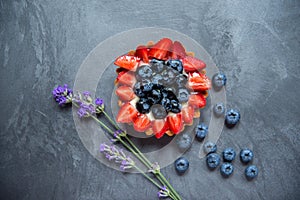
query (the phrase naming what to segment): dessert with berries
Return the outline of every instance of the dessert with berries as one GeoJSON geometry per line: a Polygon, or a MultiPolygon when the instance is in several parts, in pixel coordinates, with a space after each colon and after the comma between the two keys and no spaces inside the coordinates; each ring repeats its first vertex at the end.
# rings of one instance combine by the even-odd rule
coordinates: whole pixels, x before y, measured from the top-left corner
{"type": "Polygon", "coordinates": [[[177,41],[174,42],[168,38],[164,38],[156,43],[150,42],[146,45],[137,46],[136,50],[130,51],[128,53],[117,58],[114,63],[118,67],[116,71],[118,75],[116,79],[116,94],[119,99],[119,104],[120,108],[116,119],[118,123],[122,123],[133,124],[134,129],[139,132],[143,132],[149,135],[154,134],[157,138],[161,138],[165,133],[171,136],[179,133],[183,131],[185,125],[193,125],[193,118],[200,117],[200,109],[205,107],[209,89],[211,88],[211,82],[205,73],[206,64],[201,60],[195,57],[192,52],[187,52],[181,43],[177,41]]]}

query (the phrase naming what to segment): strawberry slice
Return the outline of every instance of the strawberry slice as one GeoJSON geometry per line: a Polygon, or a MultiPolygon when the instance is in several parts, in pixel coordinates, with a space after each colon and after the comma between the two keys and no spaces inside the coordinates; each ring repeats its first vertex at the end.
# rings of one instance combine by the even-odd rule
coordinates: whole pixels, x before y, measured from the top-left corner
{"type": "Polygon", "coordinates": [[[136,71],[136,69],[140,61],[140,58],[133,56],[128,55],[124,55],[119,57],[115,60],[114,64],[118,66],[126,69],[132,71],[136,71]]]}
{"type": "Polygon", "coordinates": [[[184,108],[183,106],[181,110],[182,112],[183,120],[186,124],[191,125],[193,122],[194,112],[194,108],[191,106],[184,106],[184,108]]]}
{"type": "Polygon", "coordinates": [[[206,103],[206,100],[203,94],[199,93],[197,94],[191,94],[189,98],[189,102],[188,100],[189,105],[195,108],[201,108],[205,107],[206,103]]]}
{"type": "Polygon", "coordinates": [[[168,54],[172,47],[172,41],[168,38],[163,38],[151,47],[149,52],[148,55],[150,57],[151,57],[162,60],[166,58],[168,54]]]}
{"type": "Polygon", "coordinates": [[[138,114],[138,111],[128,102],[124,104],[123,104],[118,113],[117,118],[116,116],[116,121],[119,123],[129,123],[133,122],[136,118],[138,114]]]}
{"type": "Polygon", "coordinates": [[[199,71],[205,68],[206,66],[206,64],[201,60],[191,56],[188,56],[184,57],[182,61],[184,70],[187,72],[192,72],[199,71]]]}
{"type": "Polygon", "coordinates": [[[132,100],[135,96],[133,89],[130,87],[122,85],[123,86],[121,86],[116,89],[116,93],[122,101],[128,101],[132,100]]]}
{"type": "Polygon", "coordinates": [[[204,74],[203,74],[196,72],[192,72],[194,73],[189,73],[188,80],[188,87],[193,90],[200,91],[198,90],[202,91],[207,90],[211,88],[211,82],[209,78],[204,74]]]}
{"type": "Polygon", "coordinates": [[[182,129],[183,125],[182,114],[180,113],[176,113],[178,114],[170,115],[168,116],[167,119],[168,124],[169,128],[174,134],[178,134],[182,129]]]}
{"type": "Polygon", "coordinates": [[[134,121],[134,129],[139,132],[143,132],[147,130],[151,125],[151,121],[150,120],[146,114],[140,114],[134,121]]]}
{"type": "Polygon", "coordinates": [[[133,87],[137,80],[136,81],[135,74],[133,72],[129,71],[123,71],[121,72],[120,72],[117,78],[117,82],[121,84],[126,85],[132,87],[133,87]]]}
{"type": "Polygon", "coordinates": [[[156,138],[158,139],[162,137],[168,129],[168,124],[165,119],[156,119],[152,121],[152,127],[153,133],[154,133],[156,138]]]}
{"type": "Polygon", "coordinates": [[[186,54],[185,50],[183,46],[180,42],[176,41],[175,41],[173,45],[172,51],[171,54],[171,58],[174,59],[180,59],[185,57],[186,55],[186,54]]]}
{"type": "Polygon", "coordinates": [[[147,62],[149,62],[148,55],[148,48],[145,46],[143,45],[141,45],[137,47],[135,54],[135,56],[143,60],[143,62],[149,63],[147,62]]]}

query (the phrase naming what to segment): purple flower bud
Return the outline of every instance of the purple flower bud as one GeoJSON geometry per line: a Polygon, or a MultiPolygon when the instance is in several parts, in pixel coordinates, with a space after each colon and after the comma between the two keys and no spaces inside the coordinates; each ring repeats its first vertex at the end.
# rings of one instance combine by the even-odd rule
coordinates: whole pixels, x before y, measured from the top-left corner
{"type": "Polygon", "coordinates": [[[96,98],[95,100],[95,104],[98,106],[102,106],[103,104],[103,99],[99,98],[96,98]]]}
{"type": "Polygon", "coordinates": [[[100,147],[100,152],[104,152],[106,148],[106,145],[105,144],[101,144],[100,147]]]}
{"type": "Polygon", "coordinates": [[[86,109],[82,108],[81,108],[79,109],[78,109],[77,113],[80,118],[85,117],[88,113],[87,114],[86,109]]]}
{"type": "Polygon", "coordinates": [[[71,102],[71,101],[67,99],[71,99],[72,95],[72,90],[68,88],[67,84],[63,85],[65,86],[60,86],[60,85],[53,89],[52,93],[53,97],[55,100],[59,105],[63,105],[71,102]]]}

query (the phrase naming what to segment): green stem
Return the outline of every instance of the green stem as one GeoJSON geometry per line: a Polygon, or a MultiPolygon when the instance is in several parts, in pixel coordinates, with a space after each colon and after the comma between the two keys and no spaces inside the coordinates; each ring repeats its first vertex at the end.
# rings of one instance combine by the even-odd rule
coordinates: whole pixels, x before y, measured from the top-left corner
{"type": "MultiPolygon", "coordinates": [[[[130,151],[136,155],[143,164],[151,170],[152,164],[144,155],[136,146],[128,137],[126,134],[124,138],[126,139],[126,140],[132,147],[135,151],[132,151],[132,148],[130,151]]],[[[181,198],[174,188],[171,185],[162,174],[161,172],[157,172],[159,173],[154,173],[155,175],[162,184],[165,184],[176,197],[176,199],[178,199],[180,200],[181,198]]],[[[112,124],[116,129],[120,130],[120,128],[111,118],[104,110],[103,112],[105,116],[112,124]]],[[[123,145],[123,142],[122,143],[123,145]]]]}

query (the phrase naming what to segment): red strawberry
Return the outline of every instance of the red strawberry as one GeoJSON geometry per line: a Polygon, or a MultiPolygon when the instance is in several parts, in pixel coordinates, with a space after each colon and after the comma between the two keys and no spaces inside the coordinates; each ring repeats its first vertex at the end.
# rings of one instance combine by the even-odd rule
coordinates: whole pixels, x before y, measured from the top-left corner
{"type": "Polygon", "coordinates": [[[170,115],[168,116],[167,119],[168,124],[169,128],[174,134],[178,134],[182,129],[183,125],[182,114],[180,113],[176,113],[178,114],[170,115]]]}
{"type": "Polygon", "coordinates": [[[123,85],[121,86],[116,89],[116,93],[122,101],[128,101],[132,100],[135,96],[135,95],[132,88],[127,86],[123,86],[123,85]]]}
{"type": "Polygon", "coordinates": [[[189,105],[195,108],[203,108],[206,104],[206,100],[204,96],[202,95],[204,94],[199,93],[197,94],[191,94],[189,98],[189,102],[188,100],[189,105]]]}
{"type": "Polygon", "coordinates": [[[168,38],[163,38],[151,47],[149,52],[148,55],[150,57],[156,58],[161,60],[166,58],[168,54],[172,47],[172,41],[168,38]]]}
{"type": "Polygon", "coordinates": [[[147,130],[151,125],[151,121],[150,120],[146,114],[140,114],[134,121],[134,129],[139,132],[143,132],[147,130]]]}
{"type": "Polygon", "coordinates": [[[147,62],[147,63],[149,62],[148,55],[148,48],[146,46],[142,45],[140,46],[138,46],[136,50],[135,55],[136,56],[143,60],[143,62],[147,62]]]}
{"type": "Polygon", "coordinates": [[[136,71],[136,69],[140,61],[140,58],[133,56],[128,55],[124,55],[119,57],[115,60],[114,64],[118,66],[126,69],[132,71],[136,71]]]}
{"type": "Polygon", "coordinates": [[[158,139],[162,137],[168,129],[168,124],[165,119],[157,119],[152,121],[152,127],[153,133],[154,133],[156,138],[158,138],[158,139]]]}
{"type": "Polygon", "coordinates": [[[211,82],[208,77],[204,74],[203,74],[196,72],[192,72],[194,73],[189,73],[188,80],[188,87],[191,89],[198,91],[198,90],[202,91],[207,90],[211,88],[211,82]]]}
{"type": "Polygon", "coordinates": [[[129,71],[125,71],[120,72],[117,78],[117,82],[124,85],[129,85],[127,86],[133,87],[136,82],[135,74],[133,72],[129,71]]]}
{"type": "Polygon", "coordinates": [[[189,125],[193,123],[194,112],[194,108],[191,106],[184,106],[183,108],[182,106],[181,112],[182,110],[183,121],[187,124],[189,125]]]}
{"type": "Polygon", "coordinates": [[[199,71],[205,68],[206,66],[206,64],[201,60],[194,57],[189,56],[185,56],[187,57],[184,57],[182,61],[184,69],[186,72],[190,72],[199,71]]]}
{"type": "Polygon", "coordinates": [[[128,102],[124,104],[123,104],[118,113],[117,118],[116,116],[116,121],[119,123],[129,123],[133,122],[136,118],[138,114],[138,111],[128,102]]]}
{"type": "Polygon", "coordinates": [[[186,55],[186,54],[185,50],[183,46],[180,42],[176,41],[175,41],[173,45],[172,51],[171,54],[171,58],[174,59],[180,59],[185,57],[186,55]]]}

